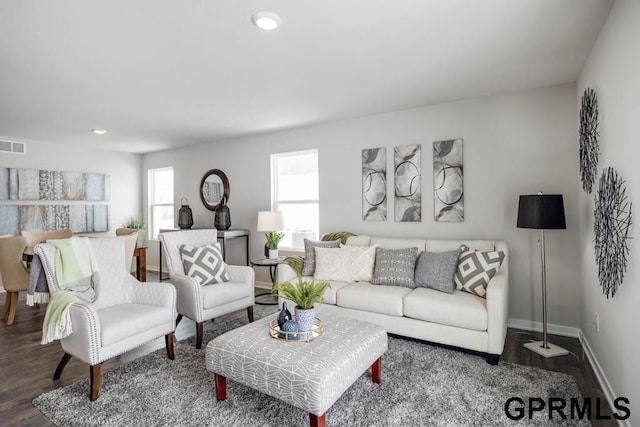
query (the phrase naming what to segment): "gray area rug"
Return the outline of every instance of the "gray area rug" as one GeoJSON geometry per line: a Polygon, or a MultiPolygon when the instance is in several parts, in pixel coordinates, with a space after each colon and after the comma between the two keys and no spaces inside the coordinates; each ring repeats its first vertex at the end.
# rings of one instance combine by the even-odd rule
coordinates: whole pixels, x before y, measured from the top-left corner
{"type": "MultiPolygon", "coordinates": [[[[327,426],[516,425],[553,425],[546,412],[539,413],[531,420],[512,421],[503,413],[506,399],[515,396],[526,400],[530,397],[582,398],[572,376],[503,362],[496,366],[490,365],[481,357],[417,342],[390,337],[388,351],[383,358],[382,384],[374,384],[370,378],[370,371],[361,376],[327,412],[327,426]]],[[[309,418],[306,412],[232,381],[227,383],[227,399],[223,402],[216,402],[213,376],[205,369],[205,349],[195,350],[193,338],[177,343],[175,361],[169,361],[163,348],[133,361],[104,372],[100,397],[95,403],[88,400],[88,379],[45,393],[32,402],[53,423],[64,426],[250,426],[309,426],[309,418]]],[[[247,324],[244,310],[235,317],[206,324],[205,342],[229,330],[247,324]]],[[[561,425],[590,425],[587,421],[579,422],[568,420],[561,425]]],[[[257,307],[257,316],[266,315],[265,308],[257,307]]]]}

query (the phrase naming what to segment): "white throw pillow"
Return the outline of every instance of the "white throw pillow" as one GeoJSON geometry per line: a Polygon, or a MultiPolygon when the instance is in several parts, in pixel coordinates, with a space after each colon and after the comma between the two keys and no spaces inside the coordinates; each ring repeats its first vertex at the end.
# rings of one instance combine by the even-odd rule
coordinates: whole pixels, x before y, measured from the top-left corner
{"type": "Polygon", "coordinates": [[[348,282],[351,281],[351,248],[346,247],[340,248],[327,248],[315,247],[315,275],[316,280],[328,280],[348,282]]]}
{"type": "Polygon", "coordinates": [[[368,247],[351,247],[351,281],[356,282],[371,282],[374,269],[376,248],[378,244],[368,247]]]}

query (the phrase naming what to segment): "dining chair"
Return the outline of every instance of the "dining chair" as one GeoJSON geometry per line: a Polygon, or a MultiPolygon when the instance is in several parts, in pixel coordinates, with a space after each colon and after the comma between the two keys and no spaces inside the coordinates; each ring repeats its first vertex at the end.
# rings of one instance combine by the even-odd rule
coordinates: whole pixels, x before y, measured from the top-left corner
{"type": "Polygon", "coordinates": [[[1,282],[6,292],[5,303],[1,318],[7,321],[7,325],[13,325],[18,303],[19,291],[26,291],[28,287],[29,275],[25,266],[22,260],[24,251],[26,247],[26,239],[22,236],[0,238],[0,268],[1,282]]]}

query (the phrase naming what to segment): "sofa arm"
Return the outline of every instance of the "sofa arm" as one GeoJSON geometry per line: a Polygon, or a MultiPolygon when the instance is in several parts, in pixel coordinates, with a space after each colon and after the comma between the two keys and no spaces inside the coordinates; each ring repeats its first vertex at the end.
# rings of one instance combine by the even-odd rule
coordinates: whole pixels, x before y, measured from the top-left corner
{"type": "Polygon", "coordinates": [[[488,346],[487,353],[498,355],[502,354],[504,347],[507,330],[509,297],[508,292],[508,265],[503,265],[496,275],[489,282],[486,293],[486,301],[488,320],[488,346]]]}
{"type": "Polygon", "coordinates": [[[202,297],[200,285],[195,282],[195,280],[187,276],[176,274],[170,275],[170,281],[175,287],[177,296],[176,303],[177,312],[197,322],[203,321],[202,306],[202,297]]]}

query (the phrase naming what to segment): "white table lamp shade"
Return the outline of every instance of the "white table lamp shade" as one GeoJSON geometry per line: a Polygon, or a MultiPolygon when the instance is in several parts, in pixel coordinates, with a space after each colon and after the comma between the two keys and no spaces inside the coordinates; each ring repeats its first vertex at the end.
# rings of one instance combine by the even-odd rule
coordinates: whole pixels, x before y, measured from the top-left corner
{"type": "Polygon", "coordinates": [[[257,224],[257,231],[262,231],[266,232],[282,230],[285,228],[284,224],[283,215],[281,211],[261,211],[258,213],[257,224]]]}

